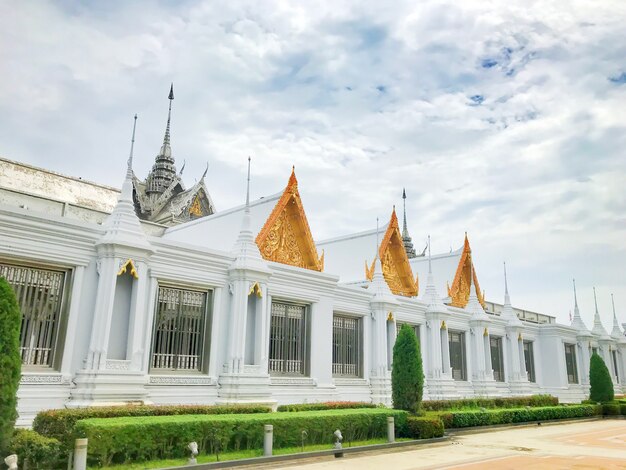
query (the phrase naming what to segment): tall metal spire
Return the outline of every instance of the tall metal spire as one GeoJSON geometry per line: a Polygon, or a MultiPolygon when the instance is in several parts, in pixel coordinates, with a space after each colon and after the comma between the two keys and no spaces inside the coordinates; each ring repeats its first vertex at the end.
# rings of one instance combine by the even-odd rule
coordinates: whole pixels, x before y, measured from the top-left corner
{"type": "Polygon", "coordinates": [[[599,313],[598,309],[596,291],[595,287],[593,287],[594,299],[595,308],[594,323],[593,328],[591,332],[601,337],[601,339],[605,339],[608,335],[608,334],[602,323],[599,313]]]}
{"type": "Polygon", "coordinates": [[[575,303],[575,309],[578,309],[577,296],[576,288],[575,279],[572,280],[573,282],[574,297],[575,303]]]}
{"type": "Polygon", "coordinates": [[[167,122],[164,138],[163,146],[170,146],[170,128],[171,116],[172,102],[174,99],[173,87],[173,83],[172,83],[168,97],[169,101],[168,117],[167,122]]]}
{"type": "Polygon", "coordinates": [[[432,273],[431,253],[431,242],[430,233],[428,236],[428,272],[430,276],[432,273]]]}
{"type": "Polygon", "coordinates": [[[154,199],[158,198],[171,184],[177,177],[177,173],[170,143],[170,130],[172,103],[174,96],[172,83],[168,97],[169,101],[169,105],[167,123],[163,143],[157,156],[156,156],[154,165],[146,181],[146,193],[150,195],[154,199]]]}
{"type": "Polygon", "coordinates": [[[577,329],[579,333],[579,335],[586,336],[590,334],[580,315],[580,312],[577,300],[577,293],[575,279],[572,279],[573,284],[574,298],[575,303],[574,310],[574,316],[571,321],[571,326],[577,329]]]}
{"type": "Polygon", "coordinates": [[[409,259],[414,258],[417,256],[413,245],[412,240],[409,234],[407,226],[406,207],[406,192],[404,187],[403,189],[402,195],[403,203],[403,222],[402,239],[405,251],[409,259]]]}
{"type": "Polygon", "coordinates": [[[133,129],[132,134],[130,152],[127,164],[129,173],[130,172],[132,172],[133,160],[134,149],[135,135],[137,118],[137,114],[135,114],[134,117],[133,129]]]}
{"type": "Polygon", "coordinates": [[[250,178],[251,162],[251,158],[249,155],[248,160],[247,183],[246,196],[246,211],[248,211],[249,213],[250,197],[250,178]]]}
{"type": "Polygon", "coordinates": [[[614,300],[614,296],[612,292],[611,294],[612,305],[613,311],[613,327],[611,332],[611,336],[616,339],[618,339],[621,341],[626,342],[626,338],[624,338],[624,335],[619,325],[616,314],[614,300]]]}

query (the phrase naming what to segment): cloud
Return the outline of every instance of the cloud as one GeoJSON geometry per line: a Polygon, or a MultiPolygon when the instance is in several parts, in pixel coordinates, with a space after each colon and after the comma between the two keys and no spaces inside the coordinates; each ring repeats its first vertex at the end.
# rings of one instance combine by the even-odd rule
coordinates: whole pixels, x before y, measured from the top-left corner
{"type": "Polygon", "coordinates": [[[230,2],[39,2],[0,6],[0,43],[3,68],[0,75],[1,155],[119,187],[123,175],[134,112],[139,113],[136,149],[136,174],[146,175],[159,148],[165,125],[169,84],[173,80],[176,94],[172,125],[173,152],[179,166],[186,159],[185,177],[191,185],[210,161],[207,183],[219,210],[243,201],[247,155],[253,155],[253,192],[256,197],[282,189],[294,164],[312,229],[318,239],[373,227],[377,217],[386,218],[406,185],[409,228],[416,241],[431,233],[434,246],[443,251],[461,245],[465,229],[469,231],[483,288],[496,301],[502,296],[501,260],[509,262],[514,300],[520,306],[556,314],[564,321],[571,303],[570,278],[580,277],[581,295],[595,282],[600,291],[615,290],[617,302],[626,305],[626,257],[623,248],[626,131],[621,112],[625,100],[624,73],[626,5],[618,0],[564,7],[560,1],[488,3],[476,1],[442,3],[397,1],[392,8],[377,2],[230,2]]]}

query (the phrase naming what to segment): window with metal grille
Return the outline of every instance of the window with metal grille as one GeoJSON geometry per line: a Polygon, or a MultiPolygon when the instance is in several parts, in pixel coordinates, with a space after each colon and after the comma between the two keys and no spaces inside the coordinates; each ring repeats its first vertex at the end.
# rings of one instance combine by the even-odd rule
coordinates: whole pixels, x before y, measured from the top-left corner
{"type": "Polygon", "coordinates": [[[155,369],[186,370],[202,370],[202,353],[204,348],[205,330],[207,311],[208,292],[188,290],[166,287],[159,287],[155,319],[155,328],[151,366],[155,369]]]}
{"type": "Polygon", "coordinates": [[[533,342],[531,341],[523,341],[523,345],[525,365],[528,379],[529,382],[536,382],[535,373],[534,359],[534,355],[533,342]]]}
{"type": "Polygon", "coordinates": [[[307,337],[306,306],[277,302],[272,302],[271,311],[269,368],[270,374],[302,375],[306,374],[307,337]]]}
{"type": "Polygon", "coordinates": [[[411,327],[415,334],[418,341],[419,343],[420,339],[420,326],[415,324],[408,323],[396,322],[396,336],[398,335],[402,326],[406,324],[407,325],[411,327]]]}
{"type": "Polygon", "coordinates": [[[466,380],[466,368],[465,345],[465,333],[449,331],[449,343],[450,363],[452,371],[452,376],[454,380],[459,380],[463,381],[466,380]]]}
{"type": "Polygon", "coordinates": [[[613,350],[612,353],[613,366],[615,374],[616,381],[618,384],[620,379],[619,376],[618,358],[617,354],[618,354],[616,350],[613,350]]]}
{"type": "Polygon", "coordinates": [[[493,372],[495,381],[504,382],[505,379],[504,374],[503,353],[502,348],[502,337],[498,337],[490,336],[490,349],[492,365],[493,372]]]}
{"type": "Polygon", "coordinates": [[[333,320],[333,346],[332,371],[334,376],[361,377],[361,319],[338,315],[334,315],[333,320]]]}
{"type": "Polygon", "coordinates": [[[20,334],[20,350],[23,366],[52,366],[55,354],[61,313],[66,272],[20,266],[0,264],[0,276],[5,278],[12,287],[15,292],[22,316],[20,334]]]}
{"type": "Polygon", "coordinates": [[[567,372],[568,382],[572,384],[578,383],[577,369],[576,364],[576,353],[574,344],[564,344],[565,353],[566,367],[567,372]]]}

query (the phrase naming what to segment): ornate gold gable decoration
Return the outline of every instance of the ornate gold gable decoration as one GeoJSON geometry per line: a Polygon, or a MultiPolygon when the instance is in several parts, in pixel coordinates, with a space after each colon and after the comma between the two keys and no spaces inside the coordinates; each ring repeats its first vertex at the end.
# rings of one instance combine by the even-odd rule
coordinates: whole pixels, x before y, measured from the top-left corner
{"type": "Polygon", "coordinates": [[[262,291],[260,286],[258,282],[255,282],[251,287],[249,291],[248,296],[255,294],[258,298],[262,298],[262,291]]]}
{"type": "Polygon", "coordinates": [[[293,169],[288,185],[256,238],[256,242],[264,259],[290,265],[318,271],[323,271],[324,255],[319,258],[298,191],[297,180],[293,169]]]}
{"type": "Polygon", "coordinates": [[[119,276],[127,272],[133,277],[138,280],[138,273],[135,266],[133,261],[129,258],[126,262],[122,264],[117,274],[117,276],[119,276]]]}
{"type": "MultiPolygon", "coordinates": [[[[417,276],[414,278],[404,246],[399,228],[397,216],[394,207],[389,224],[379,249],[379,255],[382,265],[383,275],[390,289],[394,294],[412,297],[418,295],[419,287],[417,276]]],[[[372,262],[369,269],[366,262],[365,270],[367,279],[371,281],[373,278],[375,262],[372,262]]]]}
{"type": "Polygon", "coordinates": [[[200,217],[203,215],[202,208],[200,201],[199,195],[196,194],[192,204],[190,205],[189,210],[189,214],[193,216],[200,217]]]}
{"type": "Polygon", "coordinates": [[[480,289],[476,273],[473,265],[470,245],[466,233],[464,244],[464,248],[460,259],[452,286],[448,288],[448,294],[451,299],[451,305],[460,308],[465,308],[469,300],[471,283],[470,280],[470,273],[472,273],[473,280],[476,290],[479,303],[485,308],[485,301],[480,289]]]}

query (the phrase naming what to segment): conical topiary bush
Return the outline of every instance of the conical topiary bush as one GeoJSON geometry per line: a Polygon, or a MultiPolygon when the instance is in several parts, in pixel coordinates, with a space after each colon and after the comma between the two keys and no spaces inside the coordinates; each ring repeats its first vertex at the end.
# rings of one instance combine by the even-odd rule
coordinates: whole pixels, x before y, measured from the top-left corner
{"type": "Polygon", "coordinates": [[[393,350],[392,385],[392,399],[394,408],[404,410],[415,413],[419,410],[422,400],[424,379],[421,355],[418,341],[413,329],[408,325],[403,325],[397,337],[393,350]]]}
{"type": "Polygon", "coordinates": [[[608,369],[604,361],[597,353],[593,353],[590,360],[590,370],[589,374],[590,384],[590,399],[597,402],[608,402],[614,400],[614,394],[613,383],[608,369]]]}

